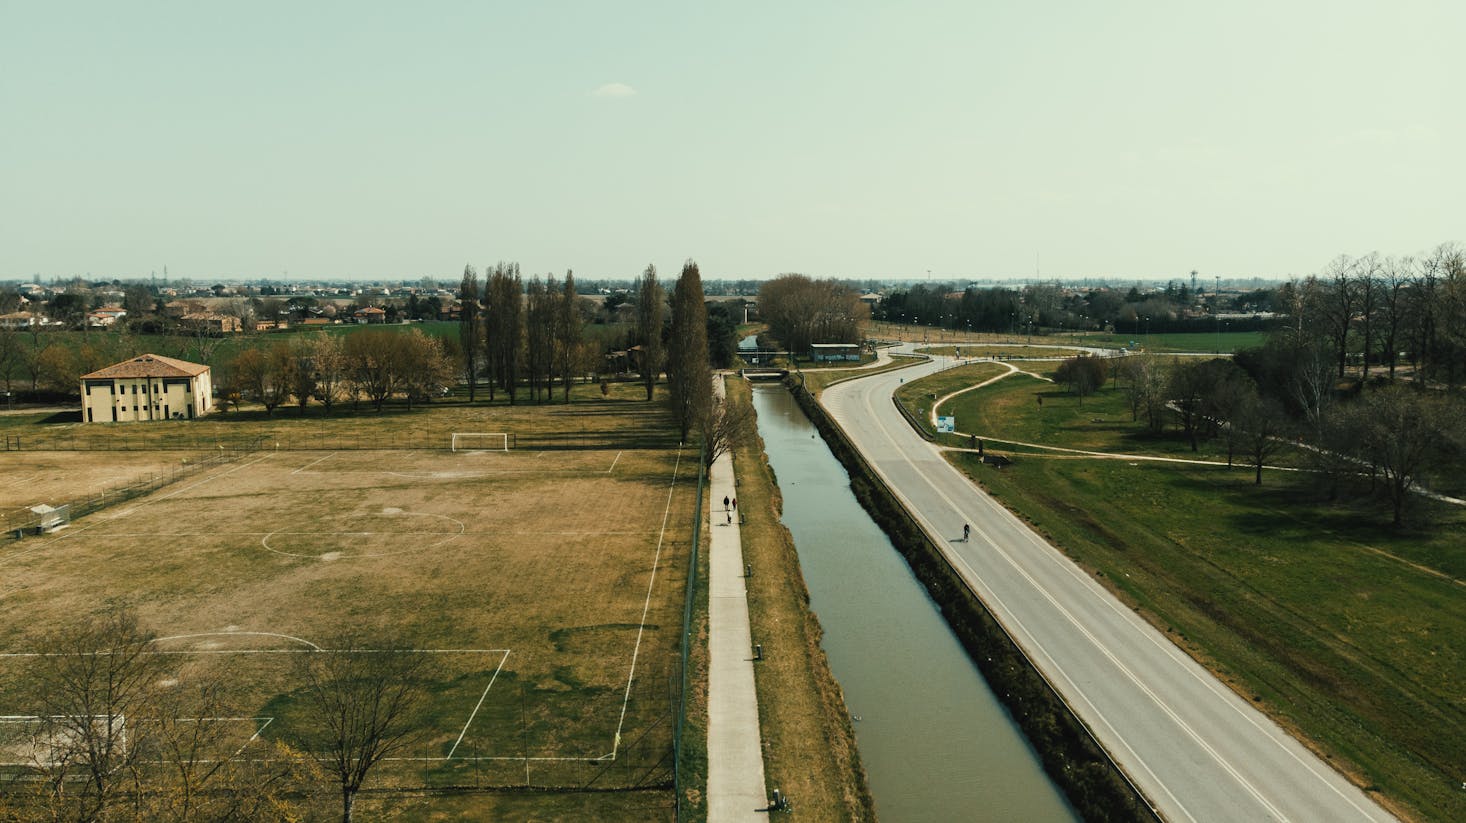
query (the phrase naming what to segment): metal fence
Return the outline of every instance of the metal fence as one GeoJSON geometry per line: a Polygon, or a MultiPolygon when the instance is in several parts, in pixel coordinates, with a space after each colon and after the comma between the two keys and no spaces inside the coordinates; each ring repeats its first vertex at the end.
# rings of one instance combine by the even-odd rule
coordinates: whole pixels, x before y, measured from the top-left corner
{"type": "MultiPolygon", "coordinates": [[[[54,509],[65,512],[64,517],[66,522],[150,493],[184,479],[225,464],[234,462],[258,450],[258,441],[225,448],[217,448],[162,471],[150,472],[121,485],[105,487],[54,505],[54,509]]],[[[0,512],[0,525],[4,530],[4,536],[10,539],[18,539],[29,534],[37,534],[55,525],[51,521],[58,516],[55,512],[37,513],[23,507],[0,512]]]]}
{"type": "Polygon", "coordinates": [[[699,470],[690,545],[680,648],[680,687],[676,696],[677,714],[673,737],[674,786],[676,819],[680,821],[684,820],[686,811],[683,803],[682,768],[683,756],[682,740],[686,718],[686,698],[689,692],[689,656],[693,641],[691,623],[697,593],[702,504],[706,475],[706,444],[699,452],[698,462],[699,470]]]}

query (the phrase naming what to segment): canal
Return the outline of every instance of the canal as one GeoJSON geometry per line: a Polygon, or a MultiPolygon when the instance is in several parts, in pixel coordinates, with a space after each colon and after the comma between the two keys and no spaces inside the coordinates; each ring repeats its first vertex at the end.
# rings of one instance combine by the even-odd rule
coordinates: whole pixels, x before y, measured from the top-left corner
{"type": "Polygon", "coordinates": [[[792,533],[814,609],[824,630],[824,647],[855,722],[857,742],[881,821],[1078,821],[1062,795],[1046,776],[1034,751],[987,685],[908,566],[850,492],[848,476],[788,392],[780,386],[754,386],[753,395],[760,430],[783,497],[783,521],[792,533]]]}

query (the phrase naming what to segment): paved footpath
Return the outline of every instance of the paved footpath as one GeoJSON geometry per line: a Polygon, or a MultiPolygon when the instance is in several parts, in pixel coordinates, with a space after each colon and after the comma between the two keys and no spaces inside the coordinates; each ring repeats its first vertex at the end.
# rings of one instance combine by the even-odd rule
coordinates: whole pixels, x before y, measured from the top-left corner
{"type": "Polygon", "coordinates": [[[708,802],[709,823],[728,821],[765,821],[768,816],[760,811],[768,806],[764,773],[741,540],[737,514],[723,510],[723,498],[736,499],[732,455],[725,453],[716,460],[709,473],[709,519],[711,535],[709,589],[709,641],[708,802]]]}

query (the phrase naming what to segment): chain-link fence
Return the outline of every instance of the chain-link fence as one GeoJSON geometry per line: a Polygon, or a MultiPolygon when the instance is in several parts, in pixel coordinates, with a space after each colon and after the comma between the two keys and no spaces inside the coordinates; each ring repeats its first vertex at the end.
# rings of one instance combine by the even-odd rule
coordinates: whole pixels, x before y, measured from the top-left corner
{"type": "Polygon", "coordinates": [[[53,506],[50,511],[38,511],[22,507],[0,512],[0,523],[6,538],[15,539],[50,530],[71,520],[145,495],[189,477],[199,474],[221,465],[234,462],[259,449],[258,440],[199,454],[165,470],[150,472],[121,485],[104,487],[53,506]]]}

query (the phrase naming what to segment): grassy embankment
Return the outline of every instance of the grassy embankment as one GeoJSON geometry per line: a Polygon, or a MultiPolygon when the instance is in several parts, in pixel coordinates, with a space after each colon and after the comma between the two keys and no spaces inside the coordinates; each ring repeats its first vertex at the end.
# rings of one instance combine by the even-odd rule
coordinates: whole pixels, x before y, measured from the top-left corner
{"type": "MultiPolygon", "coordinates": [[[[1162,433],[1149,432],[1142,420],[1134,421],[1124,392],[1111,383],[1085,398],[1076,398],[1065,387],[1033,375],[1051,377],[1056,364],[1036,363],[1023,366],[1033,374],[1014,374],[980,390],[964,393],[942,403],[938,412],[956,417],[956,430],[990,439],[1005,438],[1015,442],[1006,443],[999,439],[994,443],[1000,450],[1033,453],[1059,458],[1067,455],[1014,444],[1026,443],[1065,449],[1220,462],[1229,460],[1225,440],[1198,438],[1197,450],[1192,452],[1189,441],[1170,424],[1162,433]]],[[[926,379],[906,395],[897,395],[911,411],[920,406],[908,398],[923,400],[934,390],[940,396],[963,387],[958,380],[935,383],[925,390],[926,379]]],[[[1297,450],[1287,445],[1267,460],[1268,465],[1298,466],[1302,461],[1297,450]]],[[[942,444],[966,448],[971,441],[967,436],[943,436],[942,444]]],[[[1237,466],[1251,465],[1239,441],[1231,458],[1237,466]]],[[[970,380],[968,386],[982,381],[970,380]]]]}
{"type": "MultiPolygon", "coordinates": [[[[947,394],[1006,373],[1009,369],[996,363],[986,362],[957,367],[901,386],[894,395],[908,413],[908,417],[931,439],[939,437],[932,424],[930,418],[933,403],[947,394]]],[[[958,440],[950,435],[940,435],[942,441],[957,446],[958,440]]]]}
{"type": "Polygon", "coordinates": [[[906,356],[895,356],[889,363],[854,372],[847,370],[822,370],[798,372],[795,379],[801,379],[808,390],[817,396],[825,388],[836,383],[860,377],[907,367],[922,360],[906,356]]]}
{"type": "MultiPolygon", "coordinates": [[[[1331,762],[1405,816],[1431,820],[1466,819],[1466,794],[1460,790],[1460,766],[1466,759],[1466,660],[1456,639],[1466,634],[1466,561],[1466,511],[1439,506],[1429,527],[1401,531],[1390,528],[1388,515],[1371,504],[1337,504],[1319,500],[1301,473],[1266,472],[1259,488],[1247,469],[1057,456],[1019,455],[1017,463],[1002,471],[980,465],[973,454],[953,454],[955,462],[1236,690],[1307,740],[1331,762]]],[[[1016,375],[953,401],[960,428],[996,437],[1096,450],[1193,457],[1179,433],[1149,434],[1114,397],[1092,396],[1081,405],[1058,387],[1016,375]],[[1035,391],[1045,394],[1042,408],[1032,399],[1035,391]]],[[[1198,456],[1225,459],[1217,443],[1206,443],[1198,456]]]]}
{"type": "Polygon", "coordinates": [[[1143,329],[1139,335],[1131,332],[1107,334],[1087,333],[1076,338],[1083,345],[1117,348],[1134,346],[1154,353],[1175,352],[1213,352],[1230,353],[1262,345],[1267,336],[1265,332],[1223,332],[1219,335],[1212,332],[1186,332],[1145,334],[1143,329]]]}
{"type": "Polygon", "coordinates": [[[825,410],[800,385],[789,383],[795,398],[851,477],[851,491],[902,556],[940,609],[955,635],[994,692],[1003,696],[1003,701],[1041,757],[1046,772],[1060,786],[1075,809],[1087,820],[1150,820],[1154,817],[1069,709],[1034,668],[918,524],[877,477],[825,410]]]}
{"type": "MultiPolygon", "coordinates": [[[[873,806],[842,691],[830,671],[821,642],[822,631],[815,615],[809,610],[809,599],[792,538],[780,519],[782,501],[760,439],[755,436],[734,449],[744,559],[754,571],[747,583],[752,636],[768,650],[756,669],[767,784],[792,797],[797,815],[810,820],[874,820],[873,806]]],[[[730,403],[750,404],[750,390],[745,381],[730,379],[727,384],[730,403]]]]}
{"type": "Polygon", "coordinates": [[[1209,352],[1219,350],[1224,353],[1261,345],[1267,333],[1223,331],[1220,335],[1212,332],[1145,333],[1143,327],[1138,334],[1131,331],[1127,322],[1118,333],[1084,332],[1049,330],[1047,334],[980,333],[876,321],[867,325],[867,334],[874,337],[927,343],[932,345],[975,344],[1019,346],[1030,343],[1035,344],[1120,348],[1134,345],[1152,352],[1209,352]]]}
{"type": "Polygon", "coordinates": [[[1005,359],[1024,358],[1050,358],[1074,356],[1079,353],[1079,349],[1067,347],[1063,343],[1055,342],[1042,345],[952,345],[917,348],[917,352],[934,356],[972,358],[1001,358],[1005,359]]]}

